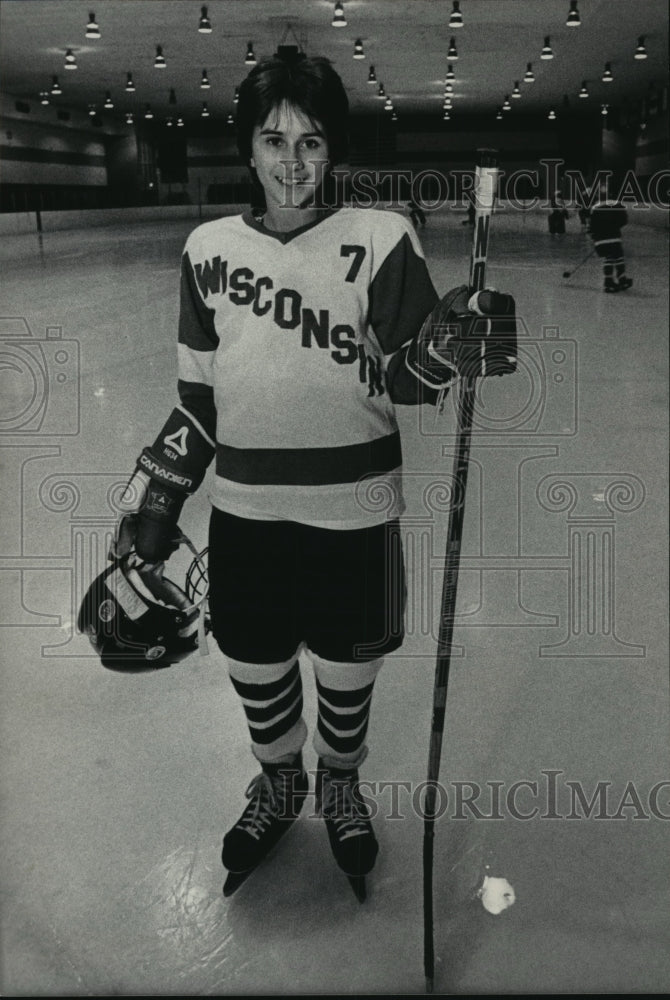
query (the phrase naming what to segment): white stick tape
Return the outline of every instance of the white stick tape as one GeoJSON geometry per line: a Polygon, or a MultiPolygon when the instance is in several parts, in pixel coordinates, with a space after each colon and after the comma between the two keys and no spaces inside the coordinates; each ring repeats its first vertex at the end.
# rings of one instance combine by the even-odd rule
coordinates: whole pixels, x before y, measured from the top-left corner
{"type": "Polygon", "coordinates": [[[497,168],[493,167],[476,167],[475,189],[476,207],[478,211],[488,213],[492,212],[496,192],[498,172],[497,168]]]}

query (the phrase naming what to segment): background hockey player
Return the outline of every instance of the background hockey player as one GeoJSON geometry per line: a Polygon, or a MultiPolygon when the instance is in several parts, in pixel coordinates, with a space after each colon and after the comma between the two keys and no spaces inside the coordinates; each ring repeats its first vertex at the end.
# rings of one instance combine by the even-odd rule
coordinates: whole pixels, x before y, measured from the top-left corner
{"type": "Polygon", "coordinates": [[[603,262],[604,292],[613,293],[628,289],[632,284],[632,279],[626,275],[626,269],[621,231],[628,221],[627,211],[620,202],[607,200],[607,184],[602,182],[599,189],[599,199],[590,212],[590,225],[589,232],[597,253],[603,262]]]}
{"type": "Polygon", "coordinates": [[[550,234],[564,234],[566,230],[565,223],[569,215],[560,191],[556,190],[551,199],[551,205],[550,212],[548,216],[548,228],[550,234]]]}
{"type": "Polygon", "coordinates": [[[364,759],[373,688],[384,657],[402,644],[405,580],[398,524],[403,511],[401,446],[394,403],[436,402],[472,357],[487,374],[496,373],[495,332],[515,327],[513,298],[494,295],[506,319],[485,319],[488,340],[472,349],[481,316],[471,310],[465,285],[438,298],[412,225],[397,212],[338,208],[328,202],[330,168],[346,157],[348,100],[339,77],[326,59],[272,59],[256,65],[240,88],[237,123],[239,151],[249,167],[263,216],[247,213],[202,224],[189,236],[183,253],[178,347],[179,401],[152,446],[143,449],[132,484],[143,496],[136,522],[136,551],[147,563],[164,561],[174,549],[183,502],[200,486],[210,461],[215,460],[209,540],[209,600],[212,628],[248,722],[252,752],[262,768],[247,790],[248,805],[224,838],[222,860],[229,874],[223,891],[230,894],[259,863],[299,815],[309,788],[302,752],[306,741],[299,654],[313,663],[319,703],[313,742],[317,760],[316,798],[336,861],[362,896],[362,880],[374,865],[378,847],[368,810],[355,789],[364,759]],[[361,501],[379,491],[394,498],[388,509],[379,511],[361,501]],[[434,323],[451,332],[438,351],[430,350],[434,323]]]}

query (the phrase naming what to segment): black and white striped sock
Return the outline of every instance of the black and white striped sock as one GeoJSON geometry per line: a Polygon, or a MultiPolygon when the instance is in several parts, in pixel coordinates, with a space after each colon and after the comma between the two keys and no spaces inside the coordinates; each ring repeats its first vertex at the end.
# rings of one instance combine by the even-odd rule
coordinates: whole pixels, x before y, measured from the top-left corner
{"type": "Polygon", "coordinates": [[[303,704],[302,683],[298,659],[294,657],[286,662],[270,664],[250,664],[228,658],[229,674],[234,687],[241,700],[246,716],[252,743],[253,753],[259,761],[270,762],[295,756],[302,749],[308,732],[302,716],[303,704]]]}
{"type": "Polygon", "coordinates": [[[365,738],[367,733],[375,678],[383,663],[383,659],[360,663],[344,663],[327,661],[310,653],[314,664],[318,702],[318,718],[313,744],[319,757],[326,758],[333,764],[339,763],[343,766],[359,766],[366,754],[365,738]]]}

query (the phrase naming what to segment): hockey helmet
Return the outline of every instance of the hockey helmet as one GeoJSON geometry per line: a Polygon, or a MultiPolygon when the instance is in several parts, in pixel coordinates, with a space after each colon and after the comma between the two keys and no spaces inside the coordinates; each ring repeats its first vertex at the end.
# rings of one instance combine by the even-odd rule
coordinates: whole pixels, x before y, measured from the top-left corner
{"type": "Polygon", "coordinates": [[[207,571],[199,555],[185,535],[180,538],[196,555],[189,571],[193,575],[193,567],[200,567],[200,577],[205,583],[197,595],[187,581],[189,593],[164,575],[164,563],[145,564],[132,548],[118,546],[119,532],[110,552],[111,564],[92,582],[82,601],[77,622],[78,631],[88,636],[104,667],[121,672],[140,672],[169,666],[183,660],[201,646],[201,652],[206,652],[205,633],[209,625],[205,612],[207,571]]]}

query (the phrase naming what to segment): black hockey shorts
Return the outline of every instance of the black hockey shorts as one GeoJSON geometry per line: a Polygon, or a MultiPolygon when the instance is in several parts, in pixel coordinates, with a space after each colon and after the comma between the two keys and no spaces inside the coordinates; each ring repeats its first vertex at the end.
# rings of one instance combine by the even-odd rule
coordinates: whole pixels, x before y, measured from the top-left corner
{"type": "Polygon", "coordinates": [[[621,260],[624,255],[622,240],[615,240],[615,241],[602,244],[595,247],[598,256],[607,260],[614,261],[621,260]]]}
{"type": "Polygon", "coordinates": [[[304,642],[308,649],[325,659],[341,662],[370,661],[398,648],[403,641],[406,592],[404,560],[398,520],[356,530],[325,529],[287,521],[260,521],[237,517],[213,507],[210,525],[208,563],[210,610],[213,634],[224,655],[249,663],[275,663],[290,659],[304,642]]]}

